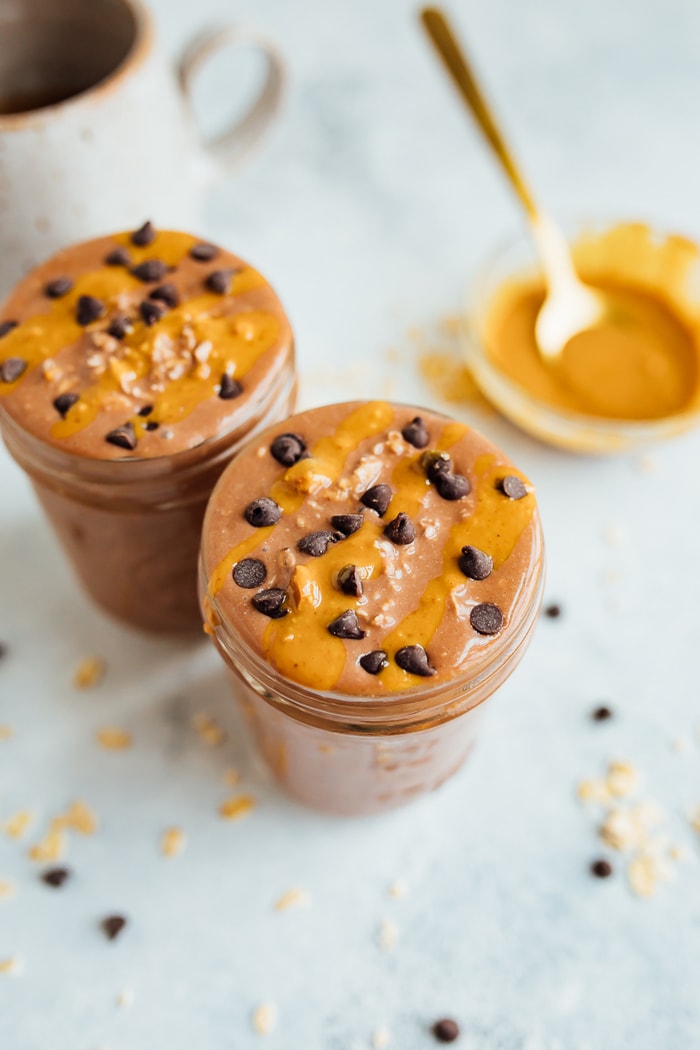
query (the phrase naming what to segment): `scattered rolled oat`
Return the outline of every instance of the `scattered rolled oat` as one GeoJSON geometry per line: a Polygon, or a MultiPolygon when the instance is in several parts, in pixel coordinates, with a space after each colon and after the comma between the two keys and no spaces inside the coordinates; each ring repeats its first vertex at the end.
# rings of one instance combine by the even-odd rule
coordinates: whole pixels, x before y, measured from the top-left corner
{"type": "Polygon", "coordinates": [[[82,660],[78,665],[75,671],[73,680],[76,688],[81,689],[86,689],[94,687],[100,682],[104,675],[106,669],[106,665],[104,660],[98,657],[89,657],[82,660]]]}
{"type": "Polygon", "coordinates": [[[310,894],[302,888],[292,888],[281,895],[275,903],[274,907],[276,911],[284,911],[292,909],[299,909],[310,906],[311,900],[310,894]]]}
{"type": "Polygon", "coordinates": [[[97,816],[91,808],[84,802],[77,800],[70,805],[64,814],[60,815],[54,819],[53,826],[70,829],[85,835],[90,835],[94,834],[98,826],[97,816]]]}
{"type": "Polygon", "coordinates": [[[13,976],[18,976],[23,970],[23,961],[16,957],[9,957],[11,958],[0,959],[0,975],[13,976]]]}
{"type": "Polygon", "coordinates": [[[178,827],[169,827],[163,833],[161,839],[161,850],[163,854],[168,857],[173,857],[179,855],[183,850],[185,846],[185,837],[183,831],[178,827]]]}
{"type": "Polygon", "coordinates": [[[34,818],[33,814],[28,810],[22,810],[7,818],[3,824],[2,829],[8,837],[15,839],[22,838],[28,829],[34,818]]]}
{"type": "Polygon", "coordinates": [[[14,734],[13,728],[9,725],[5,724],[0,724],[0,741],[7,740],[11,738],[14,734]]]}
{"type": "Polygon", "coordinates": [[[207,746],[214,747],[220,746],[226,739],[226,735],[224,731],[218,724],[213,717],[205,713],[198,713],[193,716],[193,727],[200,737],[200,738],[207,746]]]}
{"type": "Polygon", "coordinates": [[[390,1046],[392,1039],[391,1033],[387,1026],[379,1026],[374,1032],[372,1036],[372,1047],[376,1050],[386,1050],[386,1048],[390,1046]]]}
{"type": "Polygon", "coordinates": [[[700,834],[700,805],[698,805],[690,815],[690,824],[694,831],[700,834]]]}
{"type": "Polygon", "coordinates": [[[408,886],[405,880],[401,878],[398,878],[389,886],[389,895],[395,899],[402,899],[408,895],[408,886]]]}
{"type": "Polygon", "coordinates": [[[236,820],[248,815],[255,806],[255,801],[253,797],[246,795],[237,795],[229,798],[223,801],[219,808],[219,812],[222,817],[227,820],[236,820]]]}
{"type": "Polygon", "coordinates": [[[254,1031],[258,1034],[264,1036],[271,1034],[276,1026],[277,1020],[277,1007],[272,1003],[263,1003],[254,1008],[251,1020],[254,1031]]]}
{"type": "Polygon", "coordinates": [[[28,850],[28,855],[30,859],[37,863],[52,863],[61,859],[64,854],[66,846],[66,838],[63,832],[60,828],[52,827],[44,838],[28,850]]]}
{"type": "Polygon", "coordinates": [[[16,888],[14,884],[8,880],[0,879],[0,900],[7,900],[14,896],[16,892],[16,888]]]}
{"type": "Polygon", "coordinates": [[[645,850],[633,857],[628,866],[628,881],[633,892],[638,896],[645,898],[653,896],[659,883],[667,882],[673,875],[673,870],[664,857],[657,852],[645,850]]]}
{"type": "Polygon", "coordinates": [[[107,750],[124,750],[132,747],[133,739],[131,734],[127,731],[117,727],[103,727],[96,732],[96,739],[100,747],[107,750]]]}
{"type": "Polygon", "coordinates": [[[129,1008],[133,1005],[134,999],[134,994],[133,989],[127,987],[118,994],[116,1001],[117,1005],[121,1008],[129,1008]]]}
{"type": "Polygon", "coordinates": [[[392,920],[388,919],[383,919],[380,924],[378,933],[377,942],[380,948],[385,951],[390,951],[394,949],[398,942],[398,928],[392,920]]]}

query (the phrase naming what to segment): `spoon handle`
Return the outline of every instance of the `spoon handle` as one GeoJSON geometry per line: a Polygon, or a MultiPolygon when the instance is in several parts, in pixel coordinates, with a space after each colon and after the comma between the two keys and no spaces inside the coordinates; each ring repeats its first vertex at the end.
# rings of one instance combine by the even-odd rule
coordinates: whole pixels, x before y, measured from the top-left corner
{"type": "Polygon", "coordinates": [[[538,218],[539,210],[501,134],[488,105],[483,96],[477,80],[470,67],[465,53],[459,44],[443,12],[439,8],[429,7],[422,9],[420,16],[424,28],[460,93],[474,117],[478,126],[494,152],[506,175],[531,219],[538,218]]]}

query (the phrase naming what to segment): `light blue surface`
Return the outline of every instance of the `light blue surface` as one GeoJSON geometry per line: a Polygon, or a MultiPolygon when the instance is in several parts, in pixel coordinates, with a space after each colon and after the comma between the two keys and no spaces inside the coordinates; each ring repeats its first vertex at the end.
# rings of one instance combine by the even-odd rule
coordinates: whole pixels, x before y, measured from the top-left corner
{"type": "MultiPolygon", "coordinates": [[[[685,813],[700,802],[700,709],[697,679],[700,490],[698,433],[654,451],[655,473],[645,473],[637,456],[604,461],[572,458],[538,445],[495,416],[466,410],[462,414],[505,447],[538,485],[548,545],[550,599],[563,602],[564,617],[541,624],[525,662],[494,704],[485,733],[466,771],[436,796],[379,820],[336,821],[306,812],[283,799],[251,758],[216,655],[204,644],[189,648],[142,639],[100,617],[78,592],[22,476],[6,455],[0,456],[0,634],[11,650],[0,668],[0,720],[15,727],[14,739],[0,744],[0,819],[27,806],[42,818],[24,844],[0,836],[0,876],[17,882],[18,895],[0,903],[0,957],[21,956],[26,966],[18,978],[0,977],[0,1050],[247,1050],[265,1044],[277,1050],[361,1050],[384,1025],[396,1050],[431,1048],[428,1024],[445,1013],[460,1019],[465,1050],[689,1050],[700,1045],[700,855],[685,813]],[[642,796],[663,804],[671,840],[685,845],[690,857],[649,903],[632,896],[621,874],[605,883],[590,879],[586,865],[599,853],[594,816],[575,800],[575,784],[619,755],[635,763],[646,775],[642,796]],[[98,836],[72,839],[67,860],[76,877],[59,892],[44,887],[24,851],[51,817],[75,797],[86,799],[101,817],[98,836]],[[237,767],[259,806],[247,821],[226,825],[217,814],[228,766],[237,767]],[[70,684],[78,660],[94,653],[105,656],[109,673],[100,687],[79,694],[70,684]],[[196,711],[214,714],[230,735],[224,748],[206,749],[190,726],[196,711]],[[134,733],[131,751],[107,754],[93,744],[95,729],[112,723],[134,733]],[[277,1004],[278,1028],[266,1041],[252,1032],[250,1011],[262,1001],[277,1004]],[[161,832],[174,823],[187,832],[187,851],[168,861],[158,851],[161,832]],[[273,902],[294,885],[313,897],[307,910],[277,913],[273,902]],[[109,945],[96,924],[113,910],[130,916],[130,927],[109,945]],[[398,944],[390,953],[377,946],[378,926],[388,918],[398,929],[398,944]],[[593,724],[587,712],[605,698],[618,714],[613,723],[593,724]],[[393,880],[404,879],[410,892],[400,901],[388,895],[393,880]],[[134,990],[130,1009],[115,1004],[123,989],[134,990]],[[623,535],[621,547],[610,546],[610,524],[623,535]],[[689,741],[685,755],[671,747],[677,737],[689,741]]],[[[158,0],[163,36],[173,51],[201,23],[230,17],[258,23],[280,42],[290,62],[291,86],[282,120],[256,159],[207,201],[200,230],[256,262],[274,282],[292,316],[298,340],[303,404],[377,393],[420,402],[433,399],[420,383],[407,330],[459,310],[465,282],[482,256],[520,220],[416,29],[413,4],[399,0],[311,3],[158,0]],[[400,365],[385,356],[391,347],[403,352],[400,365]]],[[[455,7],[541,194],[557,212],[640,216],[699,236],[697,100],[700,95],[700,9],[690,1],[628,3],[478,0],[455,7]]],[[[144,212],[158,219],[157,202],[144,201],[144,212]]]]}

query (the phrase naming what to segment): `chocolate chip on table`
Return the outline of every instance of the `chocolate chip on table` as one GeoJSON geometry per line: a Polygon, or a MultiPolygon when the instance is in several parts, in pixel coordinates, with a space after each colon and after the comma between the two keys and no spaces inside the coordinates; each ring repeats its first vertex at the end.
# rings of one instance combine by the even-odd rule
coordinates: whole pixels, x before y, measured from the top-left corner
{"type": "Polygon", "coordinates": [[[105,437],[107,442],[130,451],[136,449],[137,441],[133,426],[129,421],[127,423],[108,433],[105,437]]]}
{"type": "Polygon", "coordinates": [[[338,572],[337,579],[338,588],[345,594],[350,596],[359,597],[363,595],[363,586],[362,579],[356,566],[354,565],[346,565],[338,572]]]}
{"type": "Polygon", "coordinates": [[[149,404],[150,405],[146,405],[139,409],[137,414],[142,417],[146,417],[150,415],[153,411],[154,406],[149,404]]]}
{"type": "Polygon", "coordinates": [[[493,561],[492,557],[474,546],[467,545],[462,548],[462,552],[458,561],[459,567],[463,574],[470,579],[480,581],[486,579],[491,573],[493,569],[493,561]]]}
{"type": "Polygon", "coordinates": [[[368,673],[374,675],[378,674],[389,665],[388,657],[386,652],[382,650],[375,650],[360,657],[359,662],[360,666],[368,673]]]}
{"type": "Polygon", "coordinates": [[[131,331],[133,327],[129,319],[122,315],[116,315],[111,321],[106,332],[114,338],[121,340],[131,331]]]}
{"type": "Polygon", "coordinates": [[[19,322],[12,320],[7,320],[0,323],[0,338],[1,338],[8,334],[12,330],[18,326],[19,322]]]}
{"type": "Polygon", "coordinates": [[[146,246],[152,243],[156,236],[156,231],[151,221],[146,221],[142,226],[131,234],[131,242],[140,247],[146,246]]]}
{"type": "Polygon", "coordinates": [[[128,267],[131,263],[131,257],[127,249],[122,246],[119,246],[109,252],[104,261],[107,266],[121,266],[128,267]]]}
{"type": "Polygon", "coordinates": [[[0,364],[0,381],[4,383],[13,383],[27,370],[27,362],[22,358],[10,357],[0,364]]]}
{"type": "Polygon", "coordinates": [[[103,303],[95,297],[88,295],[81,295],[78,300],[76,310],[76,319],[78,324],[83,327],[88,325],[99,319],[105,313],[105,307],[103,303]]]}
{"type": "Polygon", "coordinates": [[[278,619],[283,617],[290,611],[283,606],[286,599],[286,592],[280,588],[271,588],[259,592],[251,599],[254,606],[258,611],[272,619],[278,619]]]}
{"type": "Polygon", "coordinates": [[[370,488],[360,497],[360,501],[368,508],[375,511],[380,517],[385,514],[392,499],[392,492],[389,486],[385,484],[378,484],[370,488]]]}
{"type": "Polygon", "coordinates": [[[544,608],[543,612],[546,617],[551,619],[555,619],[560,617],[562,611],[560,605],[556,604],[550,604],[544,608]]]}
{"type": "Polygon", "coordinates": [[[449,473],[445,471],[439,471],[435,477],[433,483],[440,497],[445,500],[454,501],[463,498],[469,494],[471,490],[471,485],[468,479],[462,475],[449,473]]]}
{"type": "Polygon", "coordinates": [[[53,401],[53,406],[62,417],[65,417],[70,408],[79,400],[79,395],[75,393],[65,393],[57,396],[53,401]]]}
{"type": "Polygon", "coordinates": [[[242,384],[227,373],[224,373],[221,378],[219,388],[218,396],[223,400],[231,400],[241,395],[243,391],[242,384]]]}
{"type": "Polygon", "coordinates": [[[145,300],[140,303],[139,310],[140,314],[146,325],[150,327],[162,319],[165,315],[167,310],[164,304],[150,300],[145,300]]]}
{"type": "Polygon", "coordinates": [[[613,872],[612,864],[605,859],[596,859],[590,865],[590,871],[595,877],[603,879],[611,876],[613,872]]]}
{"type": "Polygon", "coordinates": [[[273,441],[270,447],[270,451],[274,459],[282,465],[288,467],[293,465],[301,459],[306,452],[307,447],[305,441],[299,434],[289,433],[284,433],[277,436],[273,441]]]}
{"type": "Polygon", "coordinates": [[[400,648],[395,655],[396,662],[399,667],[409,673],[423,677],[429,677],[436,673],[435,669],[430,665],[428,654],[423,646],[419,644],[415,644],[400,648]]]}
{"type": "Polygon", "coordinates": [[[191,258],[197,261],[205,262],[210,261],[218,255],[219,251],[218,246],[205,242],[200,242],[192,246],[189,253],[191,258]]]}
{"type": "Polygon", "coordinates": [[[42,873],[41,877],[43,882],[52,887],[57,888],[61,887],[70,877],[70,870],[64,867],[57,867],[49,869],[42,873]]]}
{"type": "Polygon", "coordinates": [[[429,480],[434,481],[438,475],[452,470],[453,464],[450,456],[444,451],[431,450],[423,454],[420,458],[420,463],[429,480]]]}
{"type": "Polygon", "coordinates": [[[421,416],[417,416],[408,424],[401,431],[402,436],[406,442],[419,449],[424,448],[428,445],[430,439],[429,434],[424,421],[421,416]]]}
{"type": "Polygon", "coordinates": [[[483,603],[475,605],[471,610],[470,615],[470,622],[474,630],[483,635],[497,635],[502,628],[504,620],[503,613],[497,605],[490,603],[483,603]]]}
{"type": "Polygon", "coordinates": [[[211,272],[205,280],[205,285],[208,290],[217,294],[224,295],[228,293],[230,288],[232,278],[234,273],[233,269],[222,269],[211,272]]]}
{"type": "Polygon", "coordinates": [[[397,545],[406,545],[412,543],[415,539],[416,534],[414,525],[406,513],[400,512],[395,518],[390,521],[384,529],[384,535],[393,543],[397,545]]]}
{"type": "Polygon", "coordinates": [[[457,1040],[460,1034],[459,1024],[451,1018],[442,1018],[435,1022],[432,1028],[433,1034],[437,1041],[445,1043],[453,1042],[457,1040]]]}
{"type": "Polygon", "coordinates": [[[158,286],[149,292],[149,298],[158,301],[163,302],[168,308],[173,309],[179,305],[180,299],[178,291],[174,284],[170,283],[166,283],[158,286]]]}
{"type": "Polygon", "coordinates": [[[334,515],[331,519],[331,523],[334,529],[335,529],[347,537],[353,534],[359,530],[363,524],[364,518],[362,514],[340,514],[334,515]]]}
{"type": "Polygon", "coordinates": [[[358,640],[364,638],[366,633],[362,628],[359,623],[355,610],[346,610],[330,623],[327,628],[330,634],[342,639],[347,639],[358,640]]]}
{"type": "Polygon", "coordinates": [[[121,932],[125,928],[127,921],[122,915],[111,915],[102,920],[101,927],[109,940],[114,940],[121,932]]]}
{"type": "Polygon", "coordinates": [[[150,283],[160,281],[168,271],[167,265],[161,260],[152,257],[131,268],[130,273],[144,283],[150,283]]]}
{"type": "Polygon", "coordinates": [[[320,557],[326,553],[330,545],[334,544],[338,539],[336,534],[328,530],[318,530],[310,533],[300,539],[297,543],[297,549],[301,552],[309,555],[313,557],[320,557]]]}
{"type": "Polygon", "coordinates": [[[250,589],[260,586],[265,580],[267,575],[267,571],[263,562],[258,559],[252,558],[244,558],[234,566],[232,575],[235,583],[240,587],[246,589],[250,589]]]}
{"type": "Polygon", "coordinates": [[[70,292],[73,287],[74,282],[69,277],[59,277],[47,283],[45,287],[45,293],[48,298],[55,299],[61,298],[70,292]]]}
{"type": "Polygon", "coordinates": [[[613,712],[607,705],[601,705],[593,710],[591,717],[596,721],[605,721],[613,717],[613,712]]]}
{"type": "Polygon", "coordinates": [[[498,486],[505,496],[512,500],[518,500],[524,498],[527,494],[527,488],[519,477],[512,475],[508,475],[501,479],[498,486]]]}
{"type": "Polygon", "coordinates": [[[266,527],[276,524],[280,519],[282,515],[282,511],[278,504],[272,499],[268,497],[262,497],[250,502],[245,509],[244,515],[249,524],[257,528],[266,527]]]}

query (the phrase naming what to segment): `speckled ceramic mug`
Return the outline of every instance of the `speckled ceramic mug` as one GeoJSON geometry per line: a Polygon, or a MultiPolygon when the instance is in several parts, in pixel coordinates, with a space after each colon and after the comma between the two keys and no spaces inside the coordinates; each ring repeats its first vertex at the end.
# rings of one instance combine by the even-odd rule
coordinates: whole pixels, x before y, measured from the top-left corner
{"type": "Polygon", "coordinates": [[[193,40],[175,70],[157,48],[151,18],[138,0],[13,0],[0,6],[0,294],[4,293],[21,275],[61,246],[117,229],[139,225],[148,214],[162,224],[183,228],[196,226],[194,207],[201,186],[238,166],[276,114],[284,79],[283,61],[274,46],[251,28],[231,26],[212,30],[193,40]],[[252,47],[262,55],[266,71],[257,97],[232,126],[213,139],[205,140],[190,104],[190,89],[202,65],[221,47],[252,47]]]}

